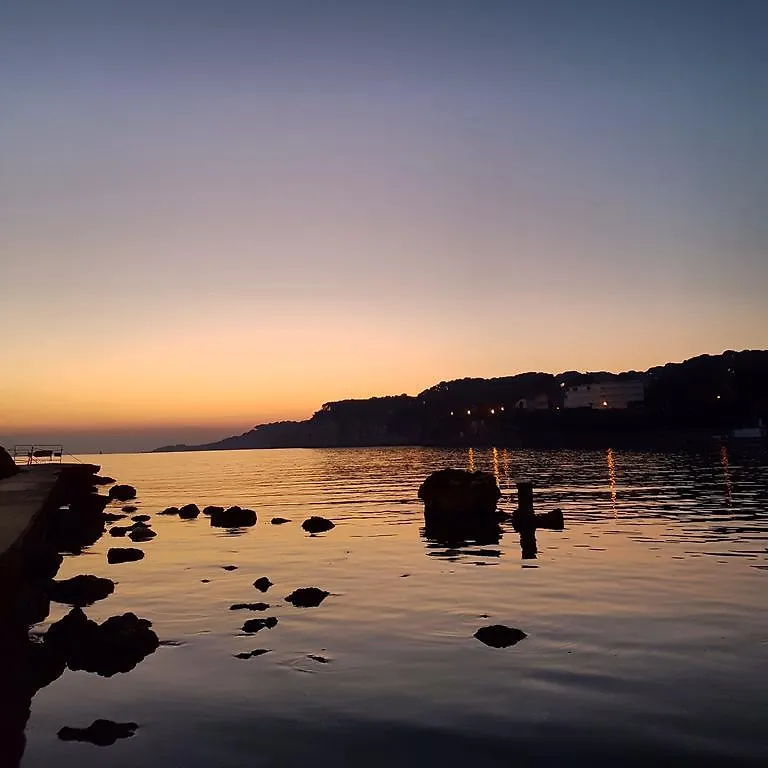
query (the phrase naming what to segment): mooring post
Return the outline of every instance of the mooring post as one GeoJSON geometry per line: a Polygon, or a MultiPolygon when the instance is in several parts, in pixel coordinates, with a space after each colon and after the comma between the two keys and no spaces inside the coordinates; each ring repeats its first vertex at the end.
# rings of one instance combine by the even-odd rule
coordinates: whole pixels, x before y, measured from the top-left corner
{"type": "Polygon", "coordinates": [[[534,516],[533,501],[533,485],[532,481],[521,481],[516,484],[518,495],[518,511],[521,516],[534,516]]]}

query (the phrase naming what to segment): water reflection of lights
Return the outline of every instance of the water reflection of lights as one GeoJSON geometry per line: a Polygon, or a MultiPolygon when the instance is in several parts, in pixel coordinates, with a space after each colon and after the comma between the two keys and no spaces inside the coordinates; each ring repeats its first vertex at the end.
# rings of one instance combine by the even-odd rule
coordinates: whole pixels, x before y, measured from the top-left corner
{"type": "Polygon", "coordinates": [[[732,499],[732,484],[730,476],[730,471],[727,447],[723,445],[720,450],[721,464],[723,468],[725,484],[725,495],[726,503],[730,506],[732,499]]]}
{"type": "Polygon", "coordinates": [[[501,485],[500,475],[499,470],[499,458],[498,449],[494,447],[492,452],[493,454],[493,471],[497,484],[501,485]]]}
{"type": "Polygon", "coordinates": [[[502,462],[503,470],[505,478],[509,479],[509,454],[506,448],[502,450],[502,462]]]}
{"type": "Polygon", "coordinates": [[[611,501],[614,514],[617,512],[617,496],[616,481],[615,462],[612,449],[610,447],[607,451],[606,457],[608,469],[609,485],[611,501]]]}
{"type": "Polygon", "coordinates": [[[476,469],[474,450],[473,448],[468,448],[468,470],[473,473],[476,469]]]}

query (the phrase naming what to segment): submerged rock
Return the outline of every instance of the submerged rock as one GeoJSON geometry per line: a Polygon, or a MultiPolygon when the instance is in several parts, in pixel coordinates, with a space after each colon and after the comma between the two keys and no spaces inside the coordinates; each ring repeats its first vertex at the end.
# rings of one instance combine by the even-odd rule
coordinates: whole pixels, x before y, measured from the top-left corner
{"type": "Polygon", "coordinates": [[[118,484],[120,485],[115,485],[109,489],[108,494],[109,498],[123,502],[133,500],[137,494],[136,490],[133,486],[125,484],[118,484]]]}
{"type": "Polygon", "coordinates": [[[172,516],[178,516],[179,512],[179,507],[172,506],[165,509],[158,513],[159,515],[172,516]]]}
{"type": "Polygon", "coordinates": [[[134,505],[126,505],[121,508],[124,513],[130,514],[137,511],[138,507],[134,505]]]}
{"type": "Polygon", "coordinates": [[[265,628],[270,629],[274,627],[278,623],[278,619],[275,617],[268,617],[266,618],[256,618],[248,620],[243,624],[242,631],[248,633],[255,633],[265,628]]]}
{"type": "Polygon", "coordinates": [[[503,625],[490,625],[479,629],[474,633],[474,637],[489,646],[496,648],[505,648],[516,644],[528,636],[520,629],[508,627],[503,625]]]}
{"type": "Polygon", "coordinates": [[[146,522],[150,520],[151,516],[148,514],[141,514],[134,516],[130,519],[135,522],[146,522]]]}
{"type": "Polygon", "coordinates": [[[234,565],[224,565],[226,566],[222,566],[222,569],[226,571],[232,571],[237,570],[238,566],[234,565]]]}
{"type": "Polygon", "coordinates": [[[242,659],[247,659],[257,657],[265,654],[271,651],[269,649],[256,649],[249,652],[244,652],[235,654],[235,658],[242,659]]]}
{"type": "Polygon", "coordinates": [[[280,517],[274,517],[271,521],[272,526],[273,525],[280,525],[288,523],[292,522],[290,521],[292,520],[280,517]]]}
{"type": "Polygon", "coordinates": [[[126,547],[128,548],[109,548],[107,555],[107,559],[108,563],[113,564],[136,561],[140,560],[144,558],[144,552],[137,548],[126,547]]]}
{"type": "Polygon", "coordinates": [[[261,577],[253,582],[253,586],[257,589],[262,592],[266,592],[273,584],[269,578],[265,577],[261,577]]]}
{"type": "Polygon", "coordinates": [[[493,474],[479,471],[473,472],[456,469],[448,468],[434,472],[428,476],[418,489],[418,496],[425,503],[425,518],[443,516],[453,518],[460,518],[466,516],[492,516],[496,511],[496,506],[501,494],[493,474]]]}
{"type": "Polygon", "coordinates": [[[119,739],[132,737],[139,726],[135,723],[118,723],[110,720],[98,719],[86,728],[64,727],[58,731],[58,738],[64,741],[72,741],[87,742],[99,746],[109,746],[113,744],[119,739]]]}
{"type": "Polygon", "coordinates": [[[113,478],[108,476],[104,476],[94,475],[92,478],[92,483],[95,485],[109,485],[114,483],[117,481],[113,478]]]}
{"type": "Polygon", "coordinates": [[[210,516],[215,513],[220,513],[224,511],[224,507],[212,505],[208,505],[203,508],[202,514],[206,516],[210,516]]]}
{"type": "Polygon", "coordinates": [[[114,537],[124,537],[130,532],[134,530],[133,526],[113,526],[109,531],[110,535],[114,537]]]}
{"type": "Polygon", "coordinates": [[[126,518],[128,514],[120,513],[104,513],[103,518],[104,522],[109,523],[115,522],[126,518]]]}
{"type": "Polygon", "coordinates": [[[330,593],[324,590],[314,587],[298,588],[284,599],[297,607],[318,607],[330,593]]]}
{"type": "Polygon", "coordinates": [[[156,532],[150,528],[146,527],[134,527],[127,536],[134,542],[142,542],[147,541],[157,536],[156,532]]]}
{"type": "Polygon", "coordinates": [[[313,534],[327,531],[332,529],[336,526],[333,522],[320,516],[313,516],[302,522],[302,528],[306,531],[313,534]]]}
{"type": "Polygon", "coordinates": [[[267,609],[271,606],[269,604],[262,602],[257,602],[253,603],[237,603],[230,606],[230,610],[245,610],[262,611],[267,609]]]}
{"type": "Polygon", "coordinates": [[[181,519],[193,519],[198,517],[200,513],[199,507],[195,504],[187,504],[179,508],[178,514],[181,519]]]}
{"type": "Polygon", "coordinates": [[[210,516],[211,526],[216,527],[234,528],[239,527],[250,527],[255,525],[257,521],[257,516],[255,511],[237,506],[233,506],[226,509],[213,511],[210,516]]]}
{"type": "Polygon", "coordinates": [[[313,660],[319,663],[324,663],[322,664],[330,663],[330,659],[326,657],[320,655],[312,654],[308,654],[308,658],[313,660]]]}
{"type": "Polygon", "coordinates": [[[114,584],[112,580],[91,575],[79,575],[63,581],[53,581],[49,584],[48,591],[50,598],[55,602],[81,607],[90,605],[105,598],[114,592],[114,584]]]}

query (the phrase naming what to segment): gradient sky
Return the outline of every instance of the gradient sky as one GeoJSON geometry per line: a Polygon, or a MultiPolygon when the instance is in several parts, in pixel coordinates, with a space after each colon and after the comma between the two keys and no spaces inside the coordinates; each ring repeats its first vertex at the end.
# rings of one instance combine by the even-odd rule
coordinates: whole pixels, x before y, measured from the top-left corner
{"type": "Polygon", "coordinates": [[[758,0],[571,1],[297,2],[0,1],[0,323],[0,437],[143,433],[148,444],[239,432],[268,419],[306,417],[326,400],[417,391],[443,379],[545,370],[641,368],[706,352],[768,346],[768,3],[758,0]]]}

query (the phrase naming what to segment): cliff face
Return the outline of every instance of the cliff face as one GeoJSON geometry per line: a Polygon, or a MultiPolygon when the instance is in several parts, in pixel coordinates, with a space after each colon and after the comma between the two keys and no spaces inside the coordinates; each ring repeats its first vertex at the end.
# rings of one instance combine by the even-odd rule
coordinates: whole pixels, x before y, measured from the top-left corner
{"type": "Polygon", "coordinates": [[[727,352],[716,356],[706,355],[640,372],[633,371],[617,374],[602,372],[529,373],[492,379],[463,379],[440,383],[412,397],[408,395],[328,402],[307,421],[262,424],[243,434],[200,446],[167,446],[159,451],[297,447],[372,446],[428,444],[435,445],[502,444],[511,445],[577,445],[637,443],[652,438],[666,443],[684,434],[699,437],[752,423],[768,414],[768,351],[727,352]],[[626,379],[642,377],[646,385],[644,408],[627,411],[568,411],[563,408],[563,389],[576,384],[626,379]],[[550,406],[538,412],[515,408],[523,401],[533,401],[550,406]]]}

